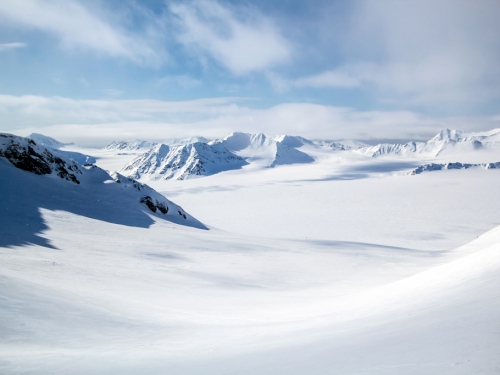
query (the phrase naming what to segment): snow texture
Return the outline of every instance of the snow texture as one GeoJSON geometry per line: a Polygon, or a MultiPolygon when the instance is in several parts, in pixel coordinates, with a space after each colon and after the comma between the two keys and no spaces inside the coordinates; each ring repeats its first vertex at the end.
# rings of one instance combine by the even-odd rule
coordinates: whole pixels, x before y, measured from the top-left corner
{"type": "MultiPolygon", "coordinates": [[[[235,136],[230,143],[235,153],[246,152],[267,167],[276,159],[277,144],[309,155],[316,162],[284,164],[273,168],[252,168],[252,164],[204,178],[150,180],[150,187],[122,174],[99,168],[137,155],[110,150],[96,150],[97,165],[81,166],[26,138],[3,134],[0,138],[0,347],[0,373],[8,375],[119,374],[247,375],[262,374],[319,375],[342,374],[398,375],[499,374],[500,290],[500,169],[467,168],[412,177],[406,173],[430,161],[428,155],[414,153],[406,158],[394,153],[378,159],[357,150],[336,150],[296,137],[235,136]],[[207,225],[209,229],[163,196],[162,191],[207,225]],[[77,177],[79,185],[63,174],[61,168],[77,177]]],[[[452,142],[469,137],[450,131],[439,136],[452,142]]],[[[466,147],[453,147],[452,156],[472,157],[466,147]]],[[[493,132],[484,132],[474,140],[495,143],[493,132]]],[[[493,144],[487,156],[500,160],[493,144]]],[[[165,145],[164,155],[180,146],[165,145]]],[[[447,165],[439,154],[433,164],[447,165]]],[[[220,140],[207,146],[223,147],[220,140]]]]}

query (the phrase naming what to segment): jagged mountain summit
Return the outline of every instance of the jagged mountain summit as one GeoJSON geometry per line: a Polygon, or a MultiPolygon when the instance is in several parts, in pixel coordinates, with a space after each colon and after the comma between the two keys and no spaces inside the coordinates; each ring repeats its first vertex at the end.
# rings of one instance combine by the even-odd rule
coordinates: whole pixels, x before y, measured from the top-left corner
{"type": "Polygon", "coordinates": [[[490,131],[482,132],[464,132],[456,130],[445,129],[428,141],[426,142],[410,142],[403,144],[381,144],[361,149],[358,152],[374,157],[389,155],[399,155],[403,156],[418,155],[433,157],[461,153],[466,153],[474,151],[489,150],[500,150],[500,129],[494,129],[490,131]]]}
{"type": "Polygon", "coordinates": [[[208,143],[212,141],[207,138],[200,136],[194,136],[187,138],[175,138],[169,139],[161,142],[155,142],[144,140],[136,139],[124,140],[120,140],[114,141],[104,147],[105,150],[128,151],[140,151],[145,152],[160,144],[163,144],[171,146],[178,146],[187,145],[195,143],[208,143]]]}
{"type": "Polygon", "coordinates": [[[206,176],[218,173],[222,171],[238,169],[247,164],[244,159],[232,153],[220,143],[211,144],[199,142],[177,146],[171,146],[164,144],[158,144],[147,152],[139,156],[123,167],[120,172],[128,176],[138,179],[144,177],[151,179],[172,179],[183,180],[194,177],[206,176]]]}
{"type": "MultiPolygon", "coordinates": [[[[133,216],[144,210],[167,220],[194,227],[205,228],[201,223],[189,215],[179,206],[170,201],[148,186],[115,172],[109,173],[94,165],[81,166],[73,160],[60,154],[54,153],[52,149],[39,145],[31,139],[8,134],[0,133],[0,167],[2,176],[8,176],[10,181],[15,181],[4,187],[3,193],[12,190],[10,194],[14,196],[19,192],[33,197],[34,201],[46,201],[46,206],[51,207],[57,200],[59,209],[63,209],[67,206],[69,211],[74,210],[103,217],[107,221],[126,222],[134,225],[133,220],[118,217],[128,213],[133,216]]],[[[11,198],[12,204],[20,204],[19,198],[11,198]]]]}
{"type": "Polygon", "coordinates": [[[132,139],[128,140],[122,140],[114,141],[103,148],[106,150],[129,151],[148,150],[157,145],[157,143],[138,139],[132,139]]]}

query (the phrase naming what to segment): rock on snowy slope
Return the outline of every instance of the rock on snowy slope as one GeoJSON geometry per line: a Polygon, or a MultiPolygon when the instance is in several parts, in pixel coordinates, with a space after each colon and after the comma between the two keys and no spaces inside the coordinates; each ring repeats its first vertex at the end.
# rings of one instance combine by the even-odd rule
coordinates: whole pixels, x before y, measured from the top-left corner
{"type": "Polygon", "coordinates": [[[66,180],[79,184],[80,182],[76,176],[82,173],[76,162],[54,153],[46,147],[38,145],[32,139],[15,136],[10,134],[0,133],[0,156],[8,160],[11,164],[20,169],[40,175],[56,175],[66,180]]]}
{"type": "Polygon", "coordinates": [[[33,133],[27,137],[34,141],[37,145],[47,147],[55,155],[64,157],[69,158],[81,165],[97,163],[94,157],[77,152],[62,150],[59,148],[70,145],[73,145],[73,143],[65,144],[56,140],[53,138],[37,133],[33,133]]]}
{"type": "Polygon", "coordinates": [[[388,155],[401,155],[406,156],[415,154],[434,157],[445,154],[462,153],[481,150],[500,150],[500,129],[495,129],[490,131],[473,133],[474,132],[464,132],[446,129],[441,132],[427,142],[410,142],[403,144],[380,144],[375,146],[363,148],[359,152],[369,155],[373,157],[388,155]]]}
{"type": "Polygon", "coordinates": [[[170,146],[163,144],[157,145],[149,151],[139,156],[122,168],[120,172],[127,176],[135,178],[170,179],[184,180],[193,177],[206,176],[229,170],[238,169],[247,164],[244,159],[232,153],[220,143],[210,144],[199,142],[178,146],[170,146]]]}
{"type": "MultiPolygon", "coordinates": [[[[0,159],[6,160],[0,166],[7,171],[1,176],[20,174],[7,168],[9,164],[20,170],[30,172],[34,175],[46,175],[53,178],[49,184],[46,179],[35,179],[28,177],[4,178],[4,182],[9,181],[10,186],[4,186],[3,192],[12,189],[16,192],[26,187],[16,186],[21,179],[30,179],[29,189],[35,199],[49,196],[56,200],[69,194],[85,192],[85,199],[91,197],[92,201],[102,202],[108,204],[114,201],[119,202],[115,206],[129,206],[130,210],[135,211],[142,208],[163,218],[186,225],[205,228],[200,222],[190,216],[179,206],[173,203],[148,186],[114,172],[110,174],[94,165],[80,166],[73,160],[56,154],[50,149],[36,144],[32,139],[19,137],[14,135],[0,133],[0,159]],[[68,181],[73,184],[61,186],[60,179],[68,181]],[[80,185],[79,190],[75,192],[71,185],[80,185]],[[50,191],[51,186],[54,190],[50,191]]],[[[113,207],[106,207],[108,217],[112,217],[113,207]]],[[[94,211],[99,212],[103,204],[97,203],[94,211]]]]}
{"type": "Polygon", "coordinates": [[[457,169],[467,169],[477,167],[481,167],[485,169],[500,169],[500,162],[492,163],[468,163],[455,162],[451,163],[432,163],[423,165],[416,168],[409,172],[410,175],[414,175],[419,174],[423,172],[430,171],[446,170],[457,169]]]}

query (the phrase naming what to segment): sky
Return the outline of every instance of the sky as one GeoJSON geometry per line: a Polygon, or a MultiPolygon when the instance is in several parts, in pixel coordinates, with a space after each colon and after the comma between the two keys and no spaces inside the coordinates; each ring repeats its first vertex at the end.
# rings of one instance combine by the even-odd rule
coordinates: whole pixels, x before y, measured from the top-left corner
{"type": "Polygon", "coordinates": [[[219,0],[179,1],[141,0],[2,0],[0,4],[0,131],[23,135],[35,132],[83,145],[100,147],[113,140],[133,138],[158,140],[199,135],[211,138],[222,137],[234,131],[255,133],[300,135],[312,139],[356,139],[374,142],[381,140],[426,140],[444,128],[472,131],[487,130],[500,127],[500,4],[498,0],[429,0],[411,1],[375,0],[323,0],[237,1],[219,0]]]}

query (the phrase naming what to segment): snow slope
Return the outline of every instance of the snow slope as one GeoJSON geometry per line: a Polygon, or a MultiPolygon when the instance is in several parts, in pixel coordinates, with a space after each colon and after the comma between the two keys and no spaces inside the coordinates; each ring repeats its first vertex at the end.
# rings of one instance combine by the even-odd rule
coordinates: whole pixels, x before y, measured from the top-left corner
{"type": "Polygon", "coordinates": [[[201,228],[207,228],[188,214],[179,206],[171,202],[150,187],[116,173],[109,173],[93,165],[81,167],[71,159],[52,153],[52,150],[38,145],[31,139],[0,133],[0,164],[2,179],[1,190],[3,195],[2,212],[13,213],[10,220],[3,219],[3,230],[0,246],[12,246],[18,243],[26,243],[27,239],[35,239],[35,243],[40,243],[39,232],[45,226],[38,212],[40,208],[65,210],[86,216],[99,218],[113,222],[131,225],[137,220],[138,225],[152,222],[145,212],[170,221],[201,228]],[[19,224],[26,220],[18,213],[20,207],[35,220],[27,227],[19,224]]]}
{"type": "Polygon", "coordinates": [[[189,178],[212,175],[224,171],[238,169],[247,164],[242,158],[232,153],[219,143],[211,144],[198,142],[194,143],[177,146],[169,146],[165,144],[158,144],[150,150],[139,156],[123,167],[120,172],[126,175],[134,178],[157,179],[162,179],[166,180],[171,179],[184,180],[189,178]]]}
{"type": "MultiPolygon", "coordinates": [[[[184,374],[390,374],[495,374],[498,370],[500,295],[500,228],[496,228],[464,246],[446,251],[428,251],[363,242],[368,225],[355,221],[358,242],[271,239],[235,235],[216,229],[204,231],[162,220],[162,216],[138,210],[115,189],[108,195],[91,190],[75,190],[92,184],[85,179],[78,185],[57,177],[39,176],[16,168],[2,157],[0,187],[6,198],[0,201],[1,223],[16,219],[14,242],[0,247],[0,373],[5,374],[184,374]],[[26,242],[28,232],[39,225],[35,238],[26,242]]],[[[297,209],[297,199],[281,183],[266,181],[266,187],[275,189],[283,204],[294,206],[302,215],[312,210],[317,219],[302,225],[311,227],[334,216],[349,216],[349,212],[312,209],[307,203],[305,181],[292,183],[304,198],[297,209]]],[[[402,177],[405,181],[421,182],[415,189],[430,197],[440,183],[430,176],[402,177]]],[[[309,181],[326,189],[313,197],[325,201],[334,187],[346,181],[309,181]]],[[[371,224],[388,221],[381,213],[380,199],[372,203],[378,215],[365,209],[365,215],[372,215],[371,224]]],[[[443,206],[430,211],[437,199],[426,207],[427,220],[438,224],[443,206]]],[[[194,184],[213,179],[227,189],[232,187],[221,174],[186,182],[194,184]]],[[[407,200],[406,213],[427,202],[407,200]]],[[[282,167],[290,178],[303,164],[282,167]]],[[[248,212],[233,206],[234,216],[244,220],[248,212]]],[[[355,183],[379,182],[374,177],[349,181],[355,183]]],[[[459,180],[450,177],[452,191],[456,191],[459,180]]],[[[395,185],[399,176],[389,176],[383,179],[395,185]]],[[[1,240],[11,230],[0,226],[1,240]]],[[[361,190],[368,193],[373,185],[366,184],[361,190]]],[[[413,194],[397,185],[395,191],[413,194]]],[[[213,216],[227,214],[212,209],[213,216]]],[[[103,185],[119,186],[112,181],[103,185]]],[[[256,202],[246,202],[248,209],[256,202]]]]}

